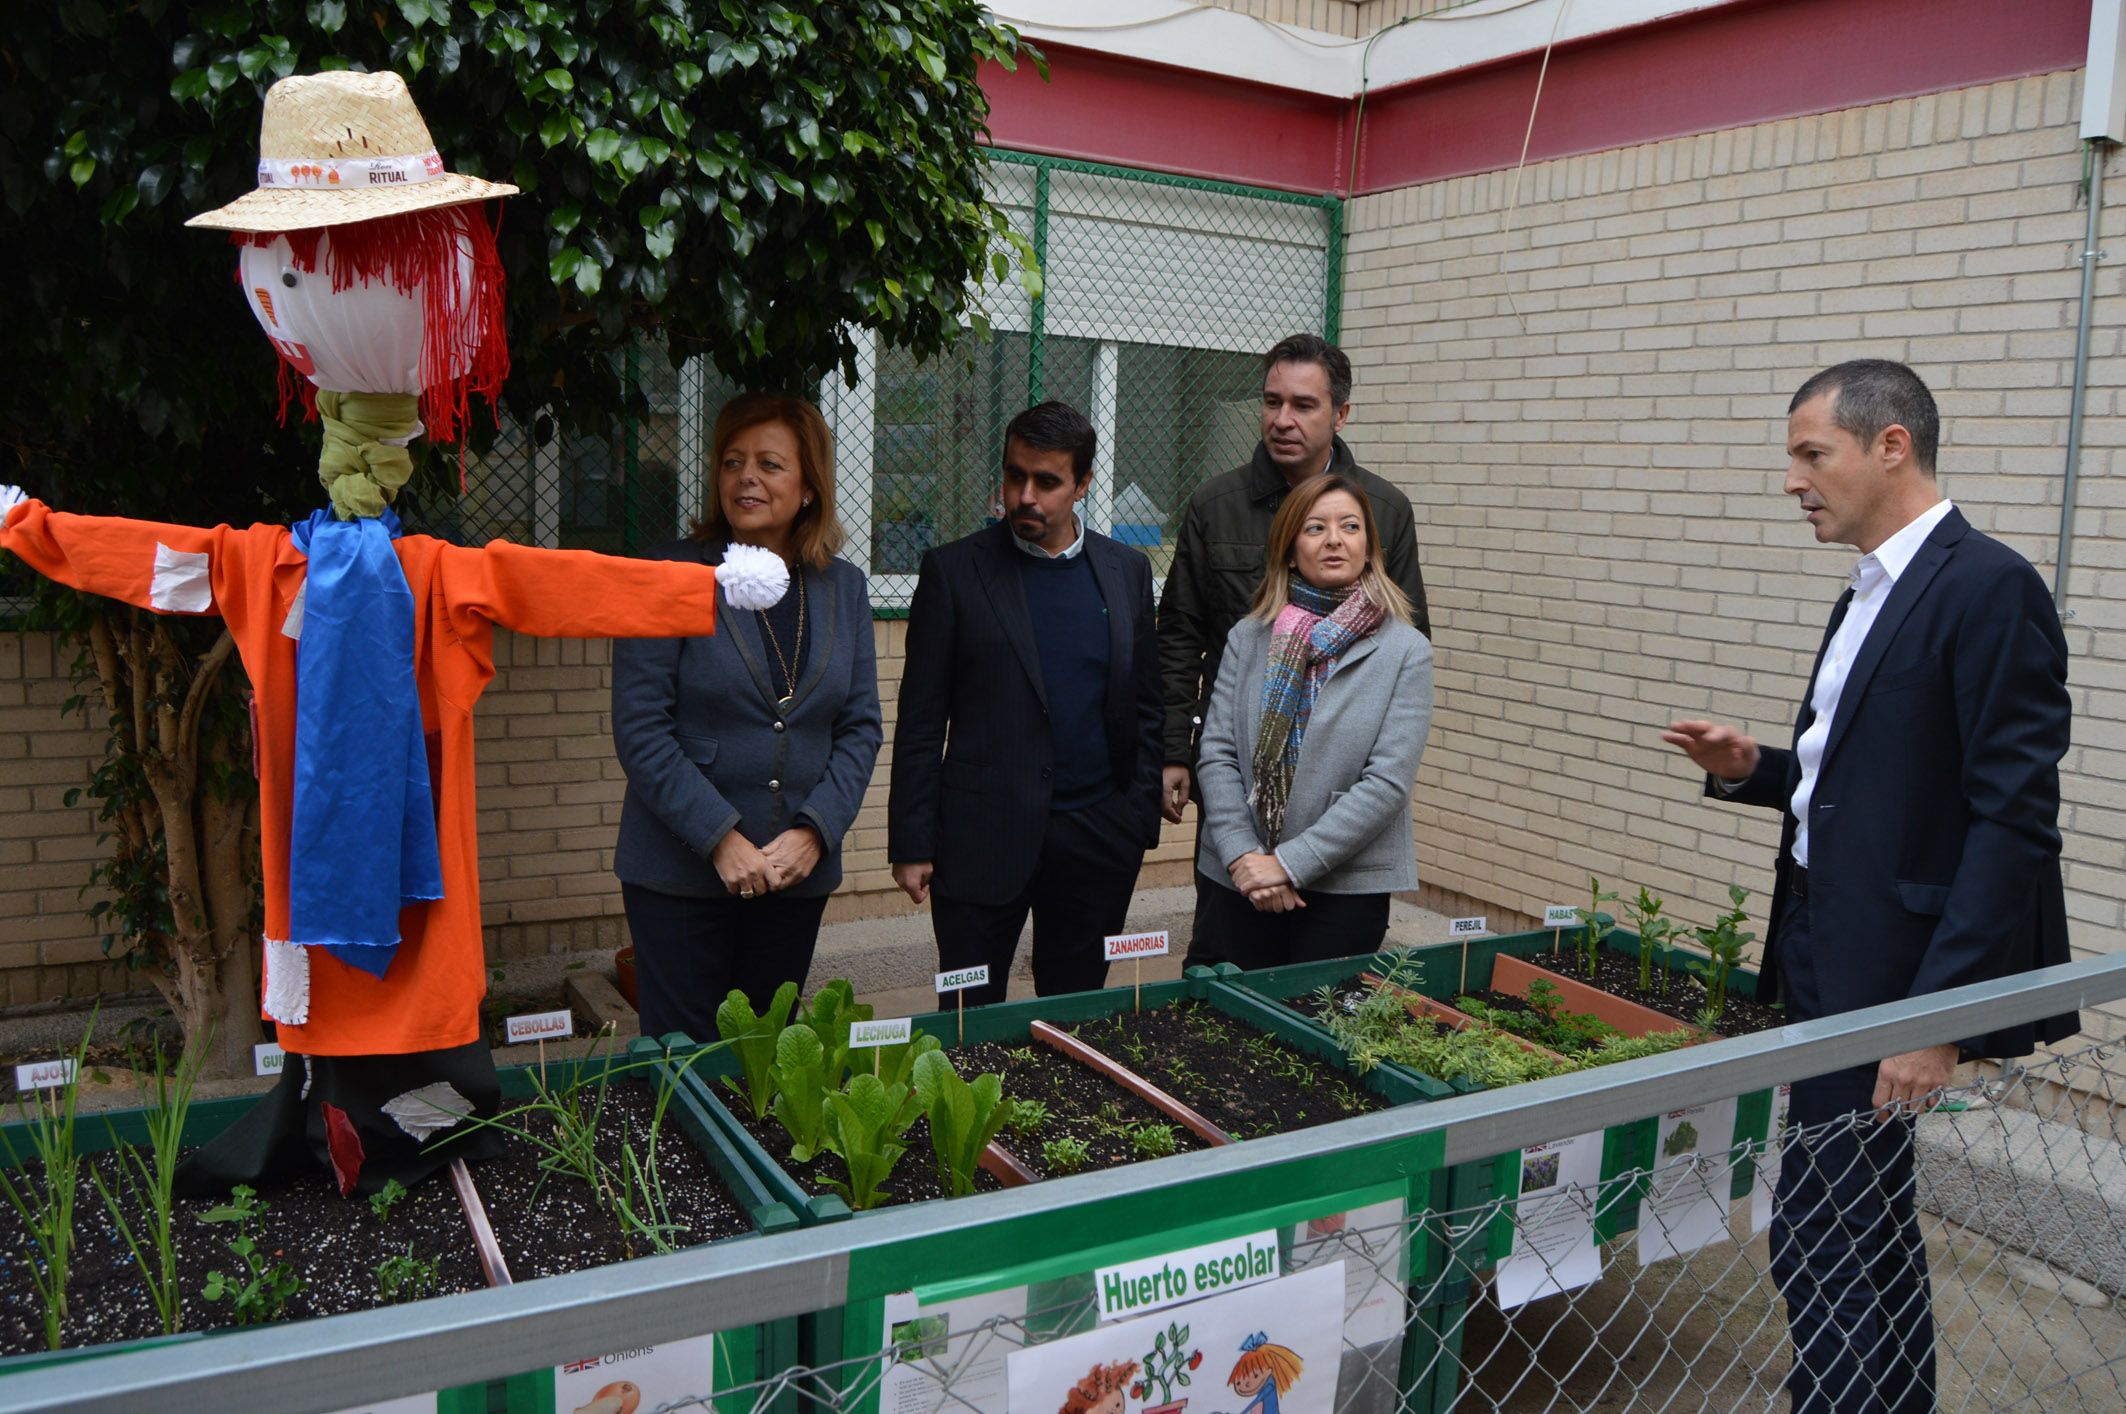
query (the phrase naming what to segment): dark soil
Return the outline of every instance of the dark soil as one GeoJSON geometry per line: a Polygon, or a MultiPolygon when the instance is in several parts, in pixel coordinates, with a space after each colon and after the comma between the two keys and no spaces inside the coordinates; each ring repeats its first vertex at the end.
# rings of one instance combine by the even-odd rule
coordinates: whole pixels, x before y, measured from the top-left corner
{"type": "MultiPolygon", "coordinates": [[[[512,1135],[503,1155],[472,1167],[473,1177],[513,1280],[564,1273],[650,1255],[656,1249],[643,1235],[630,1236],[618,1219],[598,1207],[582,1181],[572,1175],[546,1174],[539,1167],[540,1152],[528,1141],[512,1135]]],[[[666,1239],[675,1248],[691,1247],[750,1230],[749,1220],[708,1159],[681,1131],[675,1106],[668,1106],[655,1152],[669,1221],[679,1226],[666,1239]]],[[[615,1081],[608,1090],[600,1123],[598,1154],[617,1169],[624,1136],[639,1159],[645,1152],[655,1101],[654,1087],[643,1081],[615,1081]]]]}
{"type": "Polygon", "coordinates": [[[1111,1017],[1080,1024],[1075,1035],[1180,1100],[1234,1136],[1242,1139],[1304,1128],[1387,1107],[1383,1099],[1363,1089],[1350,1074],[1288,1046],[1250,1024],[1196,1001],[1142,1012],[1120,1012],[1111,1017]]]}
{"type": "MultiPolygon", "coordinates": [[[[1594,975],[1583,974],[1578,956],[1570,951],[1552,959],[1549,955],[1526,958],[1529,962],[1694,1025],[1707,1000],[1702,981],[1684,970],[1684,954],[1677,955],[1664,993],[1658,952],[1655,961],[1653,991],[1639,989],[1637,958],[1605,950],[1598,954],[1594,975]]],[[[1731,989],[1717,1032],[1722,1036],[1742,1036],[1787,1024],[1783,1011],[1735,993],[1731,989]]]]}
{"type": "MultiPolygon", "coordinates": [[[[329,1176],[319,1171],[267,1192],[252,1232],[268,1265],[285,1262],[305,1284],[283,1310],[287,1320],[369,1309],[379,1304],[376,1267],[387,1258],[412,1255],[440,1261],[436,1296],[475,1290],[485,1285],[470,1232],[448,1177],[441,1174],[413,1189],[379,1222],[365,1198],[343,1199],[329,1176]]],[[[513,1277],[519,1280],[618,1261],[628,1255],[617,1222],[596,1208],[580,1180],[550,1177],[533,1199],[538,1153],[529,1142],[512,1135],[502,1156],[472,1168],[513,1277]]],[[[117,1152],[87,1155],[75,1201],[76,1238],[63,1343],[74,1346],[160,1335],[161,1330],[142,1277],[86,1171],[93,1166],[114,1193],[123,1193],[117,1152]]],[[[674,1245],[691,1245],[746,1230],[748,1222],[705,1158],[681,1133],[669,1110],[658,1160],[673,1217],[690,1228],[674,1245]]],[[[237,1235],[235,1225],[203,1223],[200,1215],[224,1200],[178,1200],[174,1225],[185,1331],[211,1330],[236,1324],[229,1302],[208,1303],[202,1294],[208,1272],[243,1270],[226,1243],[237,1235]]],[[[0,1203],[0,1355],[44,1350],[42,1312],[24,1263],[28,1237],[12,1207],[0,1203]]],[[[608,1096],[600,1149],[617,1158],[621,1124],[644,1130],[653,1100],[647,1083],[615,1083],[608,1096]]],[[[129,1199],[121,1198],[138,1232],[141,1215],[129,1199]]],[[[34,1181],[41,1169],[34,1163],[15,1178],[34,1181]]]]}
{"type": "Polygon", "coordinates": [[[1052,1171],[1043,1156],[1044,1147],[1052,1141],[1074,1138],[1084,1145],[1089,1159],[1078,1172],[1102,1170],[1144,1160],[1134,1143],[1141,1126],[1168,1125],[1178,1153],[1206,1148],[1204,1141],[1132,1093],[1042,1043],[1031,1041],[1012,1049],[992,1042],[961,1047],[948,1052],[963,1073],[996,1072],[1003,1076],[1006,1095],[1015,1099],[1036,1100],[1046,1106],[1046,1119],[1029,1133],[1003,1129],[996,1141],[1041,1178],[1066,1176],[1052,1171]]]}
{"type": "MultiPolygon", "coordinates": [[[[905,1151],[896,1161],[890,1176],[881,1186],[881,1208],[946,1196],[925,1118],[919,1117],[904,1136],[905,1151]]],[[[771,1115],[756,1123],[748,1110],[732,1107],[732,1113],[759,1145],[809,1192],[815,1195],[836,1194],[828,1178],[847,1183],[848,1172],[840,1156],[823,1151],[806,1164],[795,1164],[789,1159],[792,1146],[788,1131],[771,1115]]],[[[995,1191],[1002,1183],[985,1170],[978,1169],[973,1179],[976,1192],[995,1191]]],[[[734,1106],[744,1104],[735,1097],[731,1099],[734,1106]]]]}
{"type": "MultiPolygon", "coordinates": [[[[375,1267],[387,1258],[405,1255],[410,1243],[415,1257],[441,1259],[438,1295],[474,1290],[485,1286],[469,1231],[448,1181],[437,1179],[410,1192],[380,1224],[364,1199],[342,1199],[330,1177],[320,1171],[263,1195],[266,1205],[252,1232],[268,1265],[286,1262],[305,1283],[285,1307],[286,1318],[297,1319],[367,1309],[379,1304],[375,1267]]],[[[163,1333],[139,1270],[88,1175],[92,1166],[116,1194],[122,1192],[118,1154],[107,1152],[86,1157],[75,1200],[76,1239],[62,1339],[68,1347],[152,1336],[163,1333]]],[[[173,1221],[185,1330],[206,1330],[235,1325],[230,1302],[208,1303],[201,1293],[209,1271],[237,1274],[243,1268],[226,1244],[237,1235],[234,1224],[204,1224],[198,1217],[220,1201],[178,1199],[173,1221]]],[[[12,1207],[0,1208],[0,1354],[18,1354],[45,1349],[41,1304],[34,1294],[24,1253],[30,1241],[12,1207]]],[[[138,1233],[143,1212],[121,1197],[138,1233]]],[[[34,1164],[17,1178],[35,1180],[42,1168],[34,1164]]]]}

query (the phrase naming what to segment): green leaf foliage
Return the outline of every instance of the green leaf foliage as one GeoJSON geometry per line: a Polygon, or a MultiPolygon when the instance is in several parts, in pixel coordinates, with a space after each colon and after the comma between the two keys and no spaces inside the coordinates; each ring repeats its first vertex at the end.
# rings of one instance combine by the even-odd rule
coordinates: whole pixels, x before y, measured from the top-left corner
{"type": "Polygon", "coordinates": [[[917,1057],[913,1069],[915,1092],[929,1123],[930,1136],[942,1184],[951,1196],[973,1193],[973,1178],[982,1152],[1013,1113],[1011,1105],[1003,1097],[1001,1076],[993,1073],[980,1074],[970,1085],[940,1050],[917,1057]]]}
{"type": "Polygon", "coordinates": [[[723,1084],[745,1100],[755,1121],[765,1118],[771,1108],[775,1091],[775,1069],[778,1040],[798,997],[798,984],[786,981],[778,988],[765,1015],[756,1014],[743,991],[734,988],[716,1011],[715,1022],[719,1038],[730,1046],[738,1060],[743,1077],[724,1077],[723,1084]]]}
{"type": "Polygon", "coordinates": [[[853,1210],[862,1211],[878,1204],[883,1184],[907,1146],[901,1140],[920,1112],[911,1089],[905,1084],[888,1084],[866,1071],[852,1075],[846,1089],[825,1096],[824,1127],[829,1147],[842,1159],[849,1181],[826,1180],[853,1210]]]}
{"type": "Polygon", "coordinates": [[[773,1113],[792,1140],[791,1160],[800,1164],[808,1162],[824,1145],[824,1107],[829,1086],[825,1064],[825,1053],[816,1031],[802,1023],[783,1029],[776,1046],[776,1092],[773,1104],[773,1113]]]}

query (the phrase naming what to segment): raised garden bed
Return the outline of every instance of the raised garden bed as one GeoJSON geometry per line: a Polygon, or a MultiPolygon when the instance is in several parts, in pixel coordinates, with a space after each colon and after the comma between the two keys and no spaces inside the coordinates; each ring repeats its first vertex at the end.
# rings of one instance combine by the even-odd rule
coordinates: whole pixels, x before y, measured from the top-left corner
{"type": "MultiPolygon", "coordinates": [[[[510,1138],[498,1159],[461,1167],[485,1195],[500,1260],[484,1266],[453,1183],[443,1176],[395,1198],[381,1216],[371,1200],[342,1198],[328,1174],[307,1175],[246,1202],[259,1210],[245,1222],[207,1222],[214,1208],[238,1204],[176,1199],[173,1226],[183,1330],[167,1336],[137,1265],[90,1181],[91,1169],[113,1182],[120,1144],[145,1145],[153,1112],[136,1110],[80,1117],[74,1139],[84,1163],[74,1207],[76,1242],[61,1355],[46,1354],[41,1303],[28,1288],[22,1224],[12,1207],[0,1207],[0,1289],[8,1293],[0,1333],[10,1358],[0,1359],[0,1375],[84,1354],[225,1336],[233,1322],[229,1301],[206,1301],[210,1270],[242,1275],[247,1267],[227,1244],[241,1229],[257,1253],[253,1270],[284,1265],[301,1284],[279,1302],[278,1319],[326,1318],[380,1304],[377,1268],[393,1257],[434,1264],[433,1283],[402,1263],[395,1272],[401,1300],[470,1292],[508,1275],[519,1280],[627,1259],[659,1244],[627,1231],[572,1178],[541,1170],[541,1151],[527,1139],[510,1138]]],[[[609,1073],[592,1148],[610,1165],[620,1162],[623,1137],[642,1158],[660,1089],[670,1094],[654,1161],[668,1204],[662,1244],[674,1249],[737,1234],[792,1229],[796,1218],[765,1192],[678,1086],[676,1071],[657,1048],[639,1043],[629,1053],[548,1065],[543,1079],[550,1092],[580,1081],[586,1095],[609,1073]]],[[[720,1386],[743,1382],[795,1360],[797,1323],[788,1320],[717,1336],[714,1361],[720,1386]]],[[[522,1409],[520,1385],[552,1385],[552,1370],[450,1392],[463,1407],[522,1409]]],[[[181,1132],[185,1147],[201,1142],[247,1111],[253,1101],[241,1099],[191,1105],[181,1132]]],[[[504,1108],[535,1091],[537,1066],[503,1071],[504,1108]]],[[[19,1156],[28,1146],[23,1125],[7,1134],[19,1156]]],[[[120,1209],[138,1221],[140,1204],[124,1196],[120,1209]]],[[[600,1353],[569,1350],[568,1359],[600,1353]]],[[[35,1178],[34,1165],[14,1176],[35,1178]]]]}

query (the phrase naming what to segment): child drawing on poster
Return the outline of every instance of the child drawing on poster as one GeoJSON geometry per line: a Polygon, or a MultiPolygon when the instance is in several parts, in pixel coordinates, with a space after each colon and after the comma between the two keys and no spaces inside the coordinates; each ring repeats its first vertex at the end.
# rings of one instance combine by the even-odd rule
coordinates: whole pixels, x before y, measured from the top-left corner
{"type": "Polygon", "coordinates": [[[1229,1385],[1237,1393],[1250,1399],[1237,1414],[1253,1414],[1259,1407],[1262,1414],[1279,1414],[1279,1400],[1299,1380],[1304,1363],[1297,1353],[1287,1347],[1269,1342],[1265,1332],[1255,1332],[1241,1343],[1241,1355],[1228,1378],[1229,1385]]]}
{"type": "Polygon", "coordinates": [[[1125,1386],[1138,1368],[1137,1361],[1125,1360],[1108,1364],[1096,1365],[1069,1390],[1058,1414],[1125,1414],[1125,1386]]]}

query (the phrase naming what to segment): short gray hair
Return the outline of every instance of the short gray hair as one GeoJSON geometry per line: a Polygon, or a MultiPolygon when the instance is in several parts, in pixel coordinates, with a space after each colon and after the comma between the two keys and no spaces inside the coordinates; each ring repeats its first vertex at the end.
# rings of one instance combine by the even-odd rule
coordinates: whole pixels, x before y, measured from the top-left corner
{"type": "Polygon", "coordinates": [[[1939,442],[1939,414],[1931,392],[1913,369],[1890,360],[1864,359],[1845,362],[1817,373],[1803,384],[1790,403],[1789,414],[1821,394],[1833,394],[1832,422],[1868,447],[1890,425],[1901,425],[1910,433],[1915,463],[1925,475],[1933,476],[1939,442]]]}

